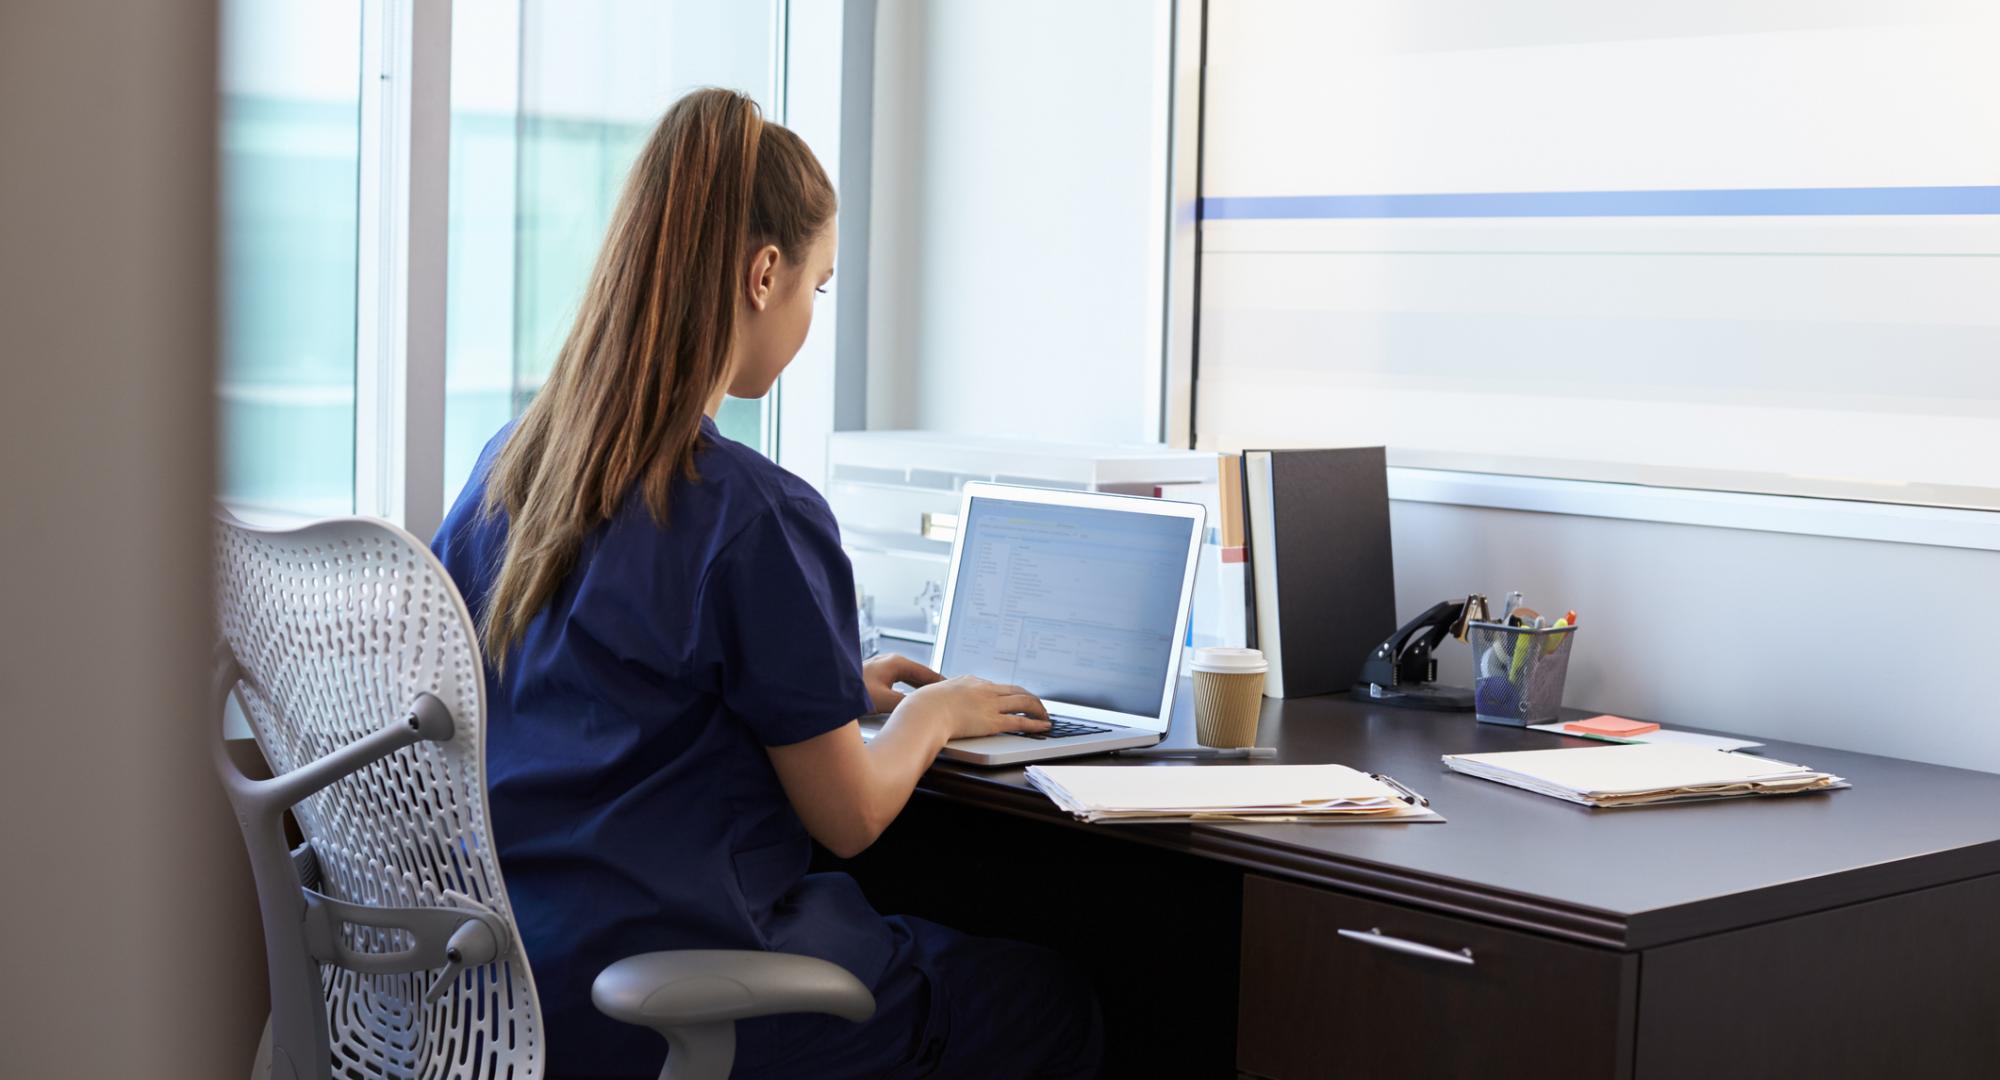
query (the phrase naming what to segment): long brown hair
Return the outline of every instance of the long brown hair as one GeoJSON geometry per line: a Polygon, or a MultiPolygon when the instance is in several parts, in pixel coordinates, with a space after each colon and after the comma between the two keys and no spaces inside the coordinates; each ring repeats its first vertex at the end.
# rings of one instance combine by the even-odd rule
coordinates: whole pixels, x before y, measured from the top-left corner
{"type": "Polygon", "coordinates": [[[704,407],[726,380],[741,281],[749,253],[774,244],[787,260],[799,260],[835,213],[835,193],[822,167],[795,133],[763,121],[755,101],[734,91],[706,89],[687,94],[669,108],[637,159],[623,190],[579,311],[550,375],[498,455],[484,494],[484,513],[505,512],[510,522],[506,549],[481,622],[482,645],[495,668],[574,567],[586,534],[614,514],[637,483],[656,522],[667,522],[669,492],[677,474],[694,481],[704,407]]]}

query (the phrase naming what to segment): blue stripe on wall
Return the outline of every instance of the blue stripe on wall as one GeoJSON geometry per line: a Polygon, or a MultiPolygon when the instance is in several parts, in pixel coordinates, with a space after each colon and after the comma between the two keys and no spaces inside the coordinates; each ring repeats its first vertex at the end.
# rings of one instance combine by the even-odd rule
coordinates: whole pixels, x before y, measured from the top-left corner
{"type": "Polygon", "coordinates": [[[1202,220],[1454,218],[1531,217],[1784,216],[2000,214],[2000,185],[1848,188],[1799,188],[1294,196],[1249,196],[1209,197],[1199,200],[1202,220]]]}

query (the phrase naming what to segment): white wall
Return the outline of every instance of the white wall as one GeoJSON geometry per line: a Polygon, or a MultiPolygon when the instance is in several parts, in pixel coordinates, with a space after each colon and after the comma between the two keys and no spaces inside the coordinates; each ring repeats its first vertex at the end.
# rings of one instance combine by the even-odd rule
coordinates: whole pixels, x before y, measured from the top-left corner
{"type": "Polygon", "coordinates": [[[882,0],[878,10],[869,296],[868,427],[915,427],[1099,441],[1157,441],[1162,350],[1170,4],[1163,0],[1026,0],[1006,4],[882,0]]]}
{"type": "MultiPolygon", "coordinates": [[[[1996,638],[1978,597],[2000,594],[2000,552],[1406,502],[1391,507],[1399,617],[1408,618],[1435,601],[1478,590],[1495,599],[1516,588],[1543,610],[1574,607],[1580,619],[1565,696],[1567,704],[1665,721],[2000,772],[2000,706],[1995,705],[1996,638]]],[[[1469,649],[1449,640],[1439,654],[1442,682],[1470,686],[1469,649]]]]}

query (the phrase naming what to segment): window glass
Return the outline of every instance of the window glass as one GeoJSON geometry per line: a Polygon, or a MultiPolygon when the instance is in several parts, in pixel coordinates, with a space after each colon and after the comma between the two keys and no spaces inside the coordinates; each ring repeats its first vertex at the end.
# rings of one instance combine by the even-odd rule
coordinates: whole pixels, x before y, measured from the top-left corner
{"type": "MultiPolygon", "coordinates": [[[[516,3],[461,3],[455,7],[445,481],[448,499],[454,499],[487,439],[526,405],[547,375],[572,320],[628,169],[660,115],[680,95],[699,86],[723,86],[753,95],[773,120],[777,26],[773,5],[705,0],[524,0],[516,3]]],[[[718,422],[726,435],[768,452],[766,401],[727,401],[718,422]]]]}
{"type": "Polygon", "coordinates": [[[451,113],[447,243],[448,269],[444,485],[446,505],[452,503],[486,441],[517,412],[514,395],[516,209],[518,204],[519,88],[520,49],[518,4],[511,0],[476,0],[455,4],[452,25],[451,113]]]}
{"type": "Polygon", "coordinates": [[[220,159],[223,353],[219,386],[221,437],[219,492],[238,506],[321,515],[353,512],[354,501],[357,244],[359,206],[361,10],[359,0],[320,0],[311,4],[275,4],[252,0],[226,0],[222,6],[220,159]]]}
{"type": "Polygon", "coordinates": [[[1392,464],[1493,473],[1989,509],[2000,508],[2000,247],[2000,5],[1874,0],[1825,5],[1775,0],[1659,5],[1552,0],[1527,13],[1467,0],[1414,5],[1387,0],[1278,0],[1211,7],[1205,61],[1197,428],[1204,447],[1387,444],[1392,464]]]}

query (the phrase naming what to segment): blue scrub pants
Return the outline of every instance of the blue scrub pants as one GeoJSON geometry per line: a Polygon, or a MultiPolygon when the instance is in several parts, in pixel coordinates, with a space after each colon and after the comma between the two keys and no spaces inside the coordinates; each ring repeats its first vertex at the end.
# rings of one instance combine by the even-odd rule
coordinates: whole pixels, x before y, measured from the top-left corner
{"type": "Polygon", "coordinates": [[[901,939],[897,954],[875,991],[877,1009],[871,1020],[858,1024],[832,1017],[800,1015],[739,1021],[736,1064],[731,1076],[740,1080],[875,1078],[965,1078],[969,1080],[1080,1080],[1097,1075],[1102,1049],[1102,1024],[1095,996],[1086,978],[1064,956],[1040,947],[1006,940],[974,937],[915,917],[886,919],[901,939]]]}

